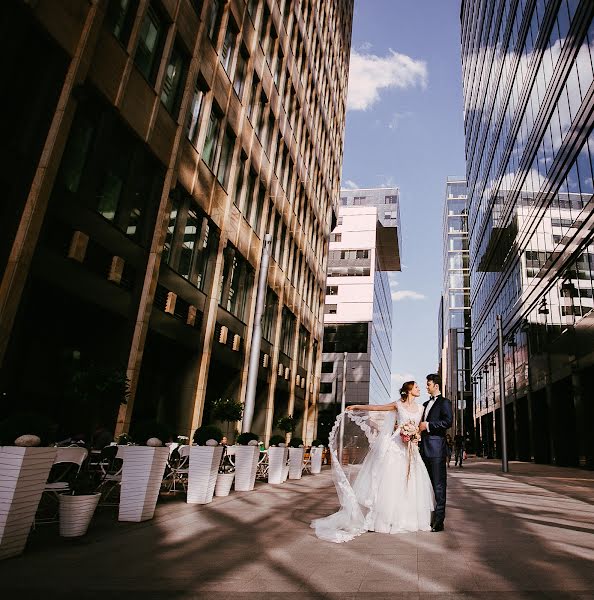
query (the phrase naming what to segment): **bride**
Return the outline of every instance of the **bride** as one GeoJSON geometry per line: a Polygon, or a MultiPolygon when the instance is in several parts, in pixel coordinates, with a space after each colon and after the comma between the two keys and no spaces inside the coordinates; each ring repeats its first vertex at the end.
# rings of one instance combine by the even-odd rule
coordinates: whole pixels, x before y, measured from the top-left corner
{"type": "Polygon", "coordinates": [[[434,507],[434,494],[430,479],[419,452],[417,443],[404,441],[400,434],[402,424],[411,421],[418,427],[424,408],[415,401],[420,395],[420,389],[415,381],[405,382],[400,391],[400,400],[384,405],[352,405],[338,417],[330,436],[330,449],[332,456],[332,472],[341,506],[339,511],[326,517],[314,520],[311,524],[319,538],[336,543],[348,541],[367,531],[395,534],[403,532],[431,531],[431,512],[434,507]],[[345,461],[352,462],[368,451],[361,465],[341,465],[345,461]],[[379,410],[384,418],[379,424],[380,416],[374,412],[379,410]],[[365,415],[366,411],[374,411],[373,415],[365,415]],[[350,433],[354,428],[356,435],[350,433]],[[336,430],[342,430],[342,435],[336,430]]]}

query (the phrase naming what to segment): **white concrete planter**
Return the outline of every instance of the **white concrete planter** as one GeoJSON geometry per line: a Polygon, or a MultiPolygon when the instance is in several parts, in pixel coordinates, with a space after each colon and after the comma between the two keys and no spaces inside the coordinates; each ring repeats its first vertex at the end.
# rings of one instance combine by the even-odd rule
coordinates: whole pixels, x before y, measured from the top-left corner
{"type": "Polygon", "coordinates": [[[311,474],[319,474],[321,471],[322,463],[322,459],[324,448],[322,447],[312,447],[310,451],[311,470],[311,474]]]}
{"type": "Polygon", "coordinates": [[[254,488],[259,456],[259,446],[236,445],[235,450],[235,491],[252,491],[254,488]]]}
{"type": "Polygon", "coordinates": [[[302,475],[303,468],[304,448],[289,448],[289,479],[301,479],[302,475]]]}
{"type": "Polygon", "coordinates": [[[190,453],[188,479],[187,503],[196,504],[206,504],[212,501],[216,483],[218,470],[223,452],[223,446],[191,446],[190,453]]]}
{"type": "Polygon", "coordinates": [[[30,529],[45,485],[57,452],[57,448],[32,447],[0,446],[0,560],[21,554],[25,547],[30,529]]]}
{"type": "Polygon", "coordinates": [[[280,447],[272,446],[268,448],[268,483],[273,484],[280,484],[286,480],[285,473],[288,456],[288,447],[280,447]]]}
{"type": "Polygon", "coordinates": [[[134,446],[125,446],[123,456],[123,465],[119,512],[119,520],[139,522],[153,518],[157,500],[164,473],[170,448],[164,447],[134,446]]]}
{"type": "Polygon", "coordinates": [[[234,479],[236,473],[219,473],[217,476],[214,494],[217,497],[224,497],[229,495],[234,479]]]}
{"type": "Polygon", "coordinates": [[[75,495],[61,494],[59,497],[59,534],[63,537],[76,537],[85,535],[101,496],[100,492],[88,495],[75,495]]]}

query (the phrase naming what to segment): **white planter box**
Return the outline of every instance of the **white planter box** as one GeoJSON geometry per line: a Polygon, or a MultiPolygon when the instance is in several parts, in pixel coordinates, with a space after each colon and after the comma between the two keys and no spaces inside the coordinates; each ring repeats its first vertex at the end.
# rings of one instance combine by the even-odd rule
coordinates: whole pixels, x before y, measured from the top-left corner
{"type": "Polygon", "coordinates": [[[324,448],[322,447],[312,447],[310,451],[311,470],[311,474],[319,474],[321,471],[322,463],[322,459],[324,448]]]}
{"type": "Polygon", "coordinates": [[[303,468],[304,448],[289,448],[289,479],[301,479],[302,475],[303,468]]]}
{"type": "Polygon", "coordinates": [[[119,510],[119,520],[136,522],[153,519],[155,508],[164,474],[169,451],[168,447],[126,446],[123,453],[123,464],[121,490],[119,510]]]}
{"type": "Polygon", "coordinates": [[[190,453],[188,479],[187,503],[196,504],[206,504],[212,501],[216,483],[218,470],[223,452],[223,446],[191,446],[190,453]]]}
{"type": "Polygon", "coordinates": [[[57,448],[0,446],[0,559],[16,556],[23,552],[36,511],[51,468],[56,456],[57,448]]]}
{"type": "Polygon", "coordinates": [[[260,451],[258,446],[237,445],[235,448],[235,491],[250,491],[254,489],[256,475],[260,451]]]}
{"type": "Polygon", "coordinates": [[[224,497],[229,495],[233,481],[236,473],[219,473],[217,476],[214,495],[217,497],[224,497]]]}
{"type": "Polygon", "coordinates": [[[273,484],[282,484],[286,479],[285,474],[288,456],[288,447],[280,447],[272,446],[268,448],[268,483],[273,484]]]}
{"type": "Polygon", "coordinates": [[[61,537],[76,537],[85,535],[101,496],[100,492],[95,494],[74,496],[62,493],[59,497],[59,532],[61,537]]]}

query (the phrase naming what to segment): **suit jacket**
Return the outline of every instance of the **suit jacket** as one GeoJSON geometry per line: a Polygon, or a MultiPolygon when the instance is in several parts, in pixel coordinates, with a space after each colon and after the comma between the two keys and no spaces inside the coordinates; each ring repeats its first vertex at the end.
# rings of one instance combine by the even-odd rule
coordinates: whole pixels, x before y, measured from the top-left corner
{"type": "MultiPolygon", "coordinates": [[[[452,426],[453,416],[451,402],[446,398],[440,395],[436,399],[428,414],[421,419],[429,423],[429,431],[422,431],[419,451],[424,458],[439,458],[446,457],[447,453],[446,432],[452,426]]],[[[424,403],[425,411],[429,401],[424,403]]]]}

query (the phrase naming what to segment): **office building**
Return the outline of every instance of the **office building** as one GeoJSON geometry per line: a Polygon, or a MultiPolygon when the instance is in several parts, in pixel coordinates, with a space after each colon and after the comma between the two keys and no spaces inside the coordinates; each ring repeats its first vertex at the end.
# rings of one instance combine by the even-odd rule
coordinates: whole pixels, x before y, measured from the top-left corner
{"type": "Polygon", "coordinates": [[[501,408],[504,404],[509,457],[561,465],[594,465],[594,440],[586,426],[594,416],[589,390],[594,372],[593,302],[594,280],[594,192],[592,171],[594,160],[594,3],[589,0],[479,2],[475,0],[463,0],[461,12],[464,107],[468,190],[473,376],[476,441],[485,456],[501,455],[501,408]],[[504,364],[498,362],[496,315],[502,315],[504,343],[504,364]],[[504,371],[505,388],[503,403],[499,391],[499,369],[504,371]]]}
{"type": "Polygon", "coordinates": [[[452,401],[454,412],[453,433],[468,436],[470,442],[474,440],[473,430],[474,426],[471,377],[472,375],[470,301],[470,281],[468,247],[468,211],[466,181],[461,177],[447,177],[443,219],[443,288],[439,318],[439,362],[444,395],[452,401]]]}
{"type": "Polygon", "coordinates": [[[397,188],[342,190],[337,228],[331,233],[326,286],[323,356],[320,390],[320,410],[326,408],[325,421],[331,421],[341,405],[343,373],[346,365],[345,404],[381,404],[391,401],[392,304],[388,273],[400,270],[401,245],[400,234],[399,192],[397,188]]]}
{"type": "Polygon", "coordinates": [[[299,420],[296,434],[311,439],[315,434],[328,238],[337,216],[353,9],[353,0],[181,0],[39,1],[8,0],[0,6],[0,49],[11,90],[1,118],[3,200],[0,207],[0,389],[4,396],[0,417],[24,409],[48,413],[64,436],[101,424],[120,433],[142,420],[156,419],[169,425],[173,433],[190,435],[208,416],[214,399],[245,397],[256,288],[264,235],[273,235],[253,430],[267,440],[278,417],[291,413],[299,420]],[[72,381],[96,381],[120,370],[127,374],[131,387],[127,404],[113,408],[113,398],[82,411],[80,389],[71,394],[72,381]]]}

